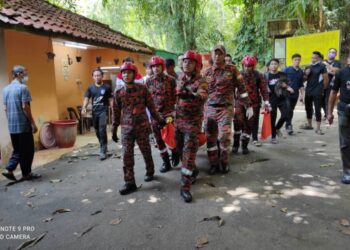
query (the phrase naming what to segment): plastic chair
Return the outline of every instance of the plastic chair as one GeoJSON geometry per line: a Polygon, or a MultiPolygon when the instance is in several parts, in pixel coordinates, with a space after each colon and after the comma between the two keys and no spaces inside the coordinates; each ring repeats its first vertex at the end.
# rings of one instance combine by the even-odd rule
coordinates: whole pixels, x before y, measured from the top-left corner
{"type": "Polygon", "coordinates": [[[67,107],[68,115],[69,113],[69,118],[73,120],[77,120],[78,122],[78,130],[79,134],[82,134],[83,132],[83,127],[82,120],[80,116],[77,112],[73,107],[67,107]]]}
{"type": "Polygon", "coordinates": [[[93,117],[86,117],[81,115],[82,107],[83,106],[77,106],[77,109],[81,119],[82,119],[83,124],[83,128],[84,128],[88,131],[90,131],[91,126],[93,125],[92,118],[93,117]]]}

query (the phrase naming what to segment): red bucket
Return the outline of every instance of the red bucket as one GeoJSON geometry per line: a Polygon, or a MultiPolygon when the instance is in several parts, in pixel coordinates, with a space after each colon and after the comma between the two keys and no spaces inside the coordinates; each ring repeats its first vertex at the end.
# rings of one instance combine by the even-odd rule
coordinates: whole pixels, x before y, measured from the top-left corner
{"type": "Polygon", "coordinates": [[[60,148],[68,148],[74,146],[76,140],[77,132],[77,127],[78,121],[74,120],[60,120],[56,121],[52,121],[51,124],[53,125],[55,138],[57,146],[60,148]]]}

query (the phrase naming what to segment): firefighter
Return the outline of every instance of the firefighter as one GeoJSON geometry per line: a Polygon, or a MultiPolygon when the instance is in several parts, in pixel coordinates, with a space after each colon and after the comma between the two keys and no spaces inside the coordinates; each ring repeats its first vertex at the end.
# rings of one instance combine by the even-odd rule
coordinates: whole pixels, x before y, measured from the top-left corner
{"type": "Polygon", "coordinates": [[[243,101],[241,100],[235,102],[234,127],[234,141],[232,149],[232,153],[237,153],[240,145],[240,139],[242,143],[242,154],[249,154],[248,145],[253,129],[256,121],[259,117],[261,98],[262,97],[264,104],[264,109],[269,109],[270,107],[268,90],[267,83],[265,79],[264,75],[255,70],[255,68],[257,61],[254,56],[246,55],[242,61],[243,71],[240,73],[242,74],[253,110],[253,117],[248,120],[245,115],[246,109],[243,101]]]}
{"type": "Polygon", "coordinates": [[[176,89],[177,100],[175,114],[175,135],[177,150],[180,153],[182,161],[181,172],[181,189],[180,194],[185,202],[192,202],[192,197],[190,190],[191,184],[195,179],[198,174],[195,164],[197,149],[198,151],[198,134],[200,133],[203,120],[203,114],[204,104],[208,96],[208,85],[203,77],[200,76],[200,71],[202,67],[201,56],[190,50],[183,55],[183,73],[180,77],[176,89]]]}
{"type": "MultiPolygon", "coordinates": [[[[151,68],[153,73],[150,77],[146,82],[146,85],[150,92],[157,110],[161,117],[165,119],[169,123],[173,121],[175,106],[176,98],[175,94],[176,84],[176,80],[171,76],[164,74],[165,67],[165,63],[164,59],[158,56],[155,56],[150,59],[149,64],[151,68]]],[[[161,131],[160,131],[158,122],[152,118],[152,128],[154,136],[155,137],[160,154],[163,160],[163,164],[160,169],[160,173],[165,173],[171,169],[171,165],[169,156],[168,151],[166,145],[161,136],[161,131]]],[[[175,148],[171,150],[172,154],[171,158],[173,167],[178,165],[180,160],[175,148]]]]}
{"type": "Polygon", "coordinates": [[[152,117],[159,125],[164,127],[165,123],[157,112],[151,96],[146,86],[134,82],[137,72],[137,68],[132,62],[125,62],[121,67],[121,72],[125,85],[120,85],[116,91],[114,96],[113,111],[112,139],[116,142],[118,141],[117,132],[118,125],[121,125],[121,135],[123,167],[125,184],[119,191],[122,196],[136,191],[137,189],[134,176],[134,146],[136,141],[142,153],[146,166],[146,174],[143,180],[147,182],[154,180],[154,166],[149,139],[149,135],[151,131],[146,111],[146,107],[150,112],[152,117]]]}
{"type": "Polygon", "coordinates": [[[224,57],[227,53],[223,45],[216,45],[212,51],[213,66],[212,66],[205,71],[204,75],[208,84],[208,92],[209,96],[205,106],[205,119],[204,119],[207,138],[207,152],[210,165],[209,174],[213,175],[221,168],[222,173],[226,173],[229,172],[230,168],[228,160],[228,154],[230,142],[233,113],[233,102],[235,90],[237,92],[239,97],[246,109],[246,114],[249,120],[253,115],[253,110],[250,105],[250,101],[245,86],[242,76],[234,65],[225,65],[224,57]],[[220,152],[220,156],[218,151],[217,139],[219,140],[220,152]]]}

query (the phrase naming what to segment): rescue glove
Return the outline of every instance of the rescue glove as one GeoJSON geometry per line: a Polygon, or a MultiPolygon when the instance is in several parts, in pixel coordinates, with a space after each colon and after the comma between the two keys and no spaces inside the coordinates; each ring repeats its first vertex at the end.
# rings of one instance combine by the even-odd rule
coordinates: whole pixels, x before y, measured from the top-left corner
{"type": "Polygon", "coordinates": [[[167,124],[166,120],[162,119],[164,120],[161,120],[158,124],[158,128],[161,129],[167,124]]]}
{"type": "Polygon", "coordinates": [[[112,135],[112,140],[117,143],[119,140],[118,136],[117,135],[117,131],[118,127],[116,126],[112,126],[112,131],[111,129],[112,135]]]}
{"type": "Polygon", "coordinates": [[[246,116],[249,121],[253,116],[254,114],[253,108],[252,107],[248,107],[246,111],[246,116]]]}
{"type": "Polygon", "coordinates": [[[173,118],[170,116],[169,115],[166,119],[166,124],[172,123],[173,122],[173,118]]]}

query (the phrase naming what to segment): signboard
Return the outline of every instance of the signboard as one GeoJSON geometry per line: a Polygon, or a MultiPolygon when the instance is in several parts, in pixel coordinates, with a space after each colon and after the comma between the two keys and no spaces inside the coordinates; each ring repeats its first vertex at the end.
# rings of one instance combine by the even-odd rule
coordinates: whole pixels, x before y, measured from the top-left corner
{"type": "MultiPolygon", "coordinates": [[[[311,63],[311,57],[313,51],[318,51],[322,53],[326,59],[329,48],[336,48],[338,52],[340,51],[340,30],[334,30],[336,31],[325,32],[306,35],[300,36],[290,37],[286,39],[286,62],[289,67],[292,63],[291,58],[293,54],[297,53],[301,55],[302,59],[301,64],[303,65],[307,65],[311,63]]],[[[336,59],[339,60],[339,52],[336,59]]]]}

